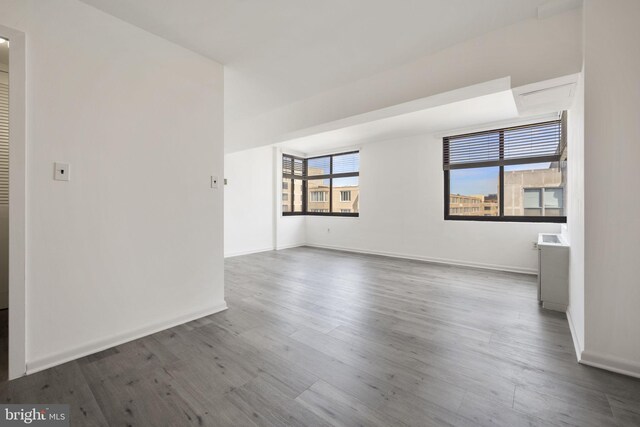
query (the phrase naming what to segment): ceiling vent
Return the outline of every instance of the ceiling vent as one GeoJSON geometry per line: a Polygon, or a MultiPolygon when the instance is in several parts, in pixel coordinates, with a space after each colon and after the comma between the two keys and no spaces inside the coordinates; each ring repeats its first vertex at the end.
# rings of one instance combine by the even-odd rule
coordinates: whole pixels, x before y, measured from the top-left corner
{"type": "Polygon", "coordinates": [[[572,105],[577,86],[578,74],[568,76],[536,83],[513,89],[513,93],[517,108],[520,114],[541,113],[545,113],[569,109],[572,105]]]}

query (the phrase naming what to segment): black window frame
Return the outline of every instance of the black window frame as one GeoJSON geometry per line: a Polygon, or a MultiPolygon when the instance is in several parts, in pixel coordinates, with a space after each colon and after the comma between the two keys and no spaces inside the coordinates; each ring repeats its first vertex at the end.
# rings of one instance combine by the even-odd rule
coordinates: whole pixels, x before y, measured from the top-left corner
{"type": "Polygon", "coordinates": [[[504,215],[504,167],[511,165],[531,164],[545,162],[560,162],[566,160],[566,112],[563,112],[560,119],[534,123],[525,125],[501,128],[478,132],[443,137],[443,164],[446,163],[445,155],[449,139],[499,132],[499,152],[500,164],[488,162],[482,162],[453,165],[448,169],[444,168],[444,221],[473,221],[496,222],[520,222],[543,223],[567,223],[567,216],[524,216],[504,215]],[[460,170],[499,166],[499,177],[498,181],[499,189],[498,199],[499,205],[499,216],[450,215],[450,169],[460,170]],[[561,138],[557,153],[552,156],[533,157],[509,160],[504,158],[504,131],[551,123],[560,123],[561,131],[561,138]]]}
{"type": "Polygon", "coordinates": [[[340,178],[359,177],[359,169],[357,172],[339,173],[333,173],[333,163],[334,157],[351,154],[359,153],[359,149],[354,151],[341,152],[305,158],[285,153],[282,154],[282,166],[285,158],[290,158],[293,164],[294,159],[303,161],[302,175],[295,175],[295,170],[292,169],[293,174],[288,174],[282,171],[282,180],[287,179],[289,183],[290,193],[290,206],[293,211],[293,203],[295,199],[295,187],[294,180],[302,180],[302,212],[282,212],[282,216],[300,216],[304,215],[311,216],[355,217],[359,217],[359,212],[332,212],[333,206],[333,179],[340,178]],[[329,212],[311,212],[308,208],[308,181],[329,179],[329,212]],[[330,157],[329,166],[329,174],[308,176],[308,161],[319,158],[325,158],[330,157]]]}

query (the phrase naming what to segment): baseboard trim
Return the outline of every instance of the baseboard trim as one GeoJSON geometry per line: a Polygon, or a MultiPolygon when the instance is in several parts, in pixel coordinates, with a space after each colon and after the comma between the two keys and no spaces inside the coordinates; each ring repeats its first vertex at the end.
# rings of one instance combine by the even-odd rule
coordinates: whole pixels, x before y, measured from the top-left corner
{"type": "Polygon", "coordinates": [[[281,250],[299,247],[309,246],[304,242],[301,243],[297,243],[286,245],[281,245],[277,246],[276,250],[281,250]]]}
{"type": "Polygon", "coordinates": [[[167,320],[151,324],[147,326],[113,336],[108,338],[100,339],[84,345],[28,362],[27,361],[26,374],[28,375],[107,349],[175,326],[226,310],[228,305],[224,301],[220,304],[216,305],[167,320]]]}
{"type": "Polygon", "coordinates": [[[571,334],[577,361],[580,362],[582,353],[582,347],[578,336],[576,330],[571,312],[571,308],[569,306],[566,311],[566,314],[571,334]]]}
{"type": "Polygon", "coordinates": [[[266,252],[274,250],[274,248],[272,247],[265,247],[265,248],[249,250],[246,251],[234,252],[227,254],[224,255],[224,258],[232,258],[232,257],[248,255],[256,253],[266,252]]]}
{"type": "Polygon", "coordinates": [[[581,354],[580,363],[586,365],[602,369],[637,378],[640,378],[640,363],[624,359],[587,350],[584,350],[581,354]]]}
{"type": "Polygon", "coordinates": [[[464,261],[438,258],[419,256],[414,255],[390,252],[367,250],[363,249],[342,247],[307,243],[305,246],[333,250],[365,254],[385,256],[387,257],[423,261],[437,264],[448,265],[489,270],[519,273],[533,275],[537,275],[537,269],[532,269],[480,263],[466,262],[464,261]]]}
{"type": "Polygon", "coordinates": [[[225,254],[223,258],[229,258],[253,254],[271,251],[276,250],[280,250],[306,246],[306,243],[296,243],[292,244],[279,246],[276,248],[271,247],[259,249],[244,251],[237,252],[233,252],[229,254],[225,254]]]}
{"type": "Polygon", "coordinates": [[[550,302],[543,301],[542,304],[542,308],[549,310],[565,313],[566,313],[567,309],[567,305],[563,304],[559,304],[550,302]]]}

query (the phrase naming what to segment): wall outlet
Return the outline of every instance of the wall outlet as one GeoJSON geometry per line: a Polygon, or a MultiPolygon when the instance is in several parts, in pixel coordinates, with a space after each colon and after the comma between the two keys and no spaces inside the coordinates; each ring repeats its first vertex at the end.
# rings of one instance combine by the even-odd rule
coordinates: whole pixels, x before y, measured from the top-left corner
{"type": "Polygon", "coordinates": [[[538,243],[534,241],[533,243],[532,241],[532,248],[533,250],[537,250],[538,248],[538,243]]]}
{"type": "Polygon", "coordinates": [[[218,177],[216,176],[211,176],[211,184],[210,184],[212,189],[217,189],[218,187],[218,177]]]}
{"type": "Polygon", "coordinates": [[[55,162],[54,165],[54,180],[61,181],[69,181],[70,179],[70,168],[69,164],[65,163],[55,162]]]}

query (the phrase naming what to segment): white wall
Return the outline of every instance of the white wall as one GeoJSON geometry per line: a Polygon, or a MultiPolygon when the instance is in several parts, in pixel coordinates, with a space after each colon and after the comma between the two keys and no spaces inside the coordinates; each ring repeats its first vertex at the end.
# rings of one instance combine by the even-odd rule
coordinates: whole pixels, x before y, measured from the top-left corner
{"type": "Polygon", "coordinates": [[[567,226],[564,234],[570,244],[569,293],[569,304],[567,310],[568,320],[570,324],[578,359],[584,349],[584,271],[585,267],[584,262],[584,78],[580,75],[575,96],[574,105],[568,112],[568,159],[567,176],[568,211],[567,226]]]}
{"type": "Polygon", "coordinates": [[[640,124],[640,43],[640,3],[636,0],[618,0],[614,2],[586,0],[585,12],[585,223],[585,350],[582,356],[585,363],[598,364],[640,376],[640,262],[640,197],[636,194],[640,179],[640,124]]]}
{"type": "Polygon", "coordinates": [[[275,177],[273,147],[262,147],[255,149],[234,153],[225,156],[225,176],[229,183],[224,187],[225,203],[224,209],[225,215],[225,224],[224,228],[225,242],[225,256],[233,256],[274,249],[274,183],[275,177]]]}
{"type": "Polygon", "coordinates": [[[224,308],[223,267],[223,192],[210,189],[209,175],[223,176],[223,71],[222,66],[74,0],[1,0],[0,5],[0,24],[25,32],[27,40],[27,289],[27,365],[30,372],[127,339],[224,308]],[[54,160],[71,163],[71,182],[52,181],[54,160]]]}
{"type": "Polygon", "coordinates": [[[293,247],[302,246],[307,244],[307,216],[289,216],[283,217],[280,213],[279,215],[277,226],[277,249],[284,249],[293,247]]]}
{"type": "Polygon", "coordinates": [[[228,184],[225,188],[225,257],[240,255],[276,249],[285,249],[306,244],[306,216],[282,216],[281,192],[282,186],[282,153],[280,149],[272,146],[266,146],[225,155],[225,176],[228,180],[228,184]]]}
{"type": "Polygon", "coordinates": [[[535,272],[537,268],[537,251],[531,247],[539,232],[559,232],[560,226],[556,224],[514,223],[495,223],[464,221],[444,221],[444,210],[442,156],[442,140],[430,134],[402,139],[366,144],[360,149],[360,214],[359,218],[308,216],[307,221],[307,241],[309,245],[314,245],[474,266],[526,272],[535,272]]]}
{"type": "Polygon", "coordinates": [[[582,66],[582,18],[580,10],[573,10],[547,19],[531,19],[483,35],[398,67],[362,79],[249,119],[228,123],[225,130],[225,149],[230,152],[280,141],[283,136],[298,130],[463,87],[509,76],[514,87],[579,72],[582,66]]]}

